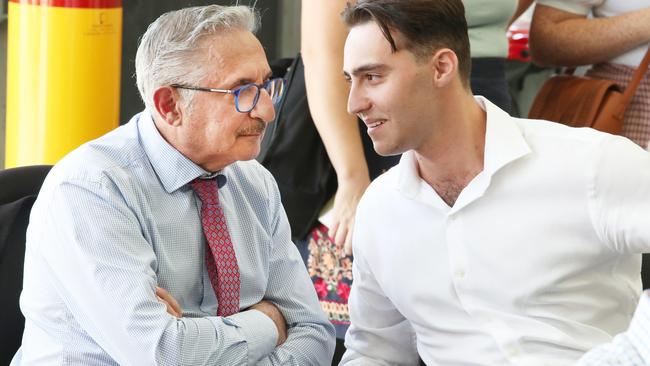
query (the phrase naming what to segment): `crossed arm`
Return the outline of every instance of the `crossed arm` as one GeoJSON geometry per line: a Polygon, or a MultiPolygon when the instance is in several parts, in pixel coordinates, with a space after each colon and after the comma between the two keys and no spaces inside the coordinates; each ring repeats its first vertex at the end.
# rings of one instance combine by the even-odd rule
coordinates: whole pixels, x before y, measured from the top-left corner
{"type": "MultiPolygon", "coordinates": [[[[156,271],[158,261],[151,245],[142,234],[138,221],[120,194],[109,187],[99,189],[86,181],[61,183],[55,190],[50,201],[58,210],[47,210],[44,215],[48,244],[38,249],[47,262],[49,280],[83,330],[110,358],[123,365],[164,364],[228,364],[295,365],[328,363],[333,351],[333,329],[319,310],[316,297],[299,255],[290,240],[288,225],[280,207],[274,223],[272,249],[268,251],[268,281],[259,294],[262,301],[229,317],[206,316],[202,317],[184,317],[179,305],[165,290],[155,288],[160,283],[156,271]]],[[[279,197],[276,193],[271,203],[279,205],[279,197]]]]}
{"type": "MultiPolygon", "coordinates": [[[[271,302],[266,300],[262,300],[248,309],[253,310],[257,310],[261,312],[272,320],[277,328],[278,336],[276,346],[282,345],[287,340],[287,326],[285,318],[277,307],[271,302]]],[[[156,294],[157,300],[166,306],[167,313],[177,318],[181,318],[183,315],[183,311],[181,306],[176,299],[163,288],[156,286],[156,294]]]]}

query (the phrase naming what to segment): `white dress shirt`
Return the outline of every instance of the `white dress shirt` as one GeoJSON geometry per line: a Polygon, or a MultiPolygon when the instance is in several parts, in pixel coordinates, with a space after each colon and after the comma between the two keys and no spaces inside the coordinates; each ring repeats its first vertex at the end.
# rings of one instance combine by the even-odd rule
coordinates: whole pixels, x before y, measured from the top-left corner
{"type": "Polygon", "coordinates": [[[487,112],[484,169],[463,190],[452,208],[426,183],[419,177],[413,152],[405,153],[399,165],[372,182],[358,206],[354,236],[354,282],[349,302],[352,325],[346,337],[347,352],[342,363],[348,365],[385,364],[417,364],[417,353],[429,365],[565,365],[578,360],[585,351],[611,340],[613,336],[627,328],[640,295],[640,254],[650,249],[650,154],[626,139],[587,129],[575,129],[549,122],[513,118],[482,97],[476,100],[487,112]]]}
{"type": "Polygon", "coordinates": [[[26,240],[24,287],[20,303],[26,322],[22,345],[11,365],[303,365],[308,364],[329,365],[334,349],[334,329],[323,314],[301,258],[290,238],[290,230],[275,183],[270,173],[255,161],[239,162],[229,165],[220,172],[227,182],[219,190],[219,201],[224,210],[240,271],[240,312],[227,317],[216,317],[218,303],[205,267],[205,239],[200,217],[200,200],[187,183],[208,173],[181,154],[162,138],[147,112],[136,116],[127,124],[69,154],[51,170],[32,209],[26,240]],[[264,299],[274,302],[288,323],[288,340],[277,348],[277,329],[273,321],[261,312],[246,309],[264,299]],[[155,286],[163,287],[179,301],[184,313],[180,319],[168,314],[165,306],[156,299],[155,286]]]}

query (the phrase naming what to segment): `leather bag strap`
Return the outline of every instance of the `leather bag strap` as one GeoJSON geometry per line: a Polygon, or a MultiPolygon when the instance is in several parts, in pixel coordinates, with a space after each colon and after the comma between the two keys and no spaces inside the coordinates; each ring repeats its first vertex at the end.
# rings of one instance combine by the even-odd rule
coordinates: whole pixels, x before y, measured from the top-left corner
{"type": "Polygon", "coordinates": [[[575,72],[576,68],[574,67],[567,67],[566,69],[565,67],[563,74],[566,75],[573,75],[575,72]]]}
{"type": "Polygon", "coordinates": [[[639,85],[643,79],[650,63],[650,46],[640,64],[637,68],[623,95],[621,103],[624,110],[631,101],[639,85]]]}
{"type": "MultiPolygon", "coordinates": [[[[634,74],[631,80],[625,90],[622,97],[617,114],[621,116],[624,114],[625,110],[631,101],[639,85],[643,79],[650,64],[650,47],[649,47],[644,57],[639,65],[636,69],[634,74]]],[[[564,75],[572,75],[575,71],[575,67],[569,67],[564,70],[564,75]]]]}

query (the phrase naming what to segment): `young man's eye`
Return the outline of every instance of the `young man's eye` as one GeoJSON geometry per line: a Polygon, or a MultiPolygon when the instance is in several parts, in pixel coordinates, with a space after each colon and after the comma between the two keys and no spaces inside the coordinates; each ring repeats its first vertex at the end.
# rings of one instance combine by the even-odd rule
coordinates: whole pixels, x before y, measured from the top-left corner
{"type": "Polygon", "coordinates": [[[371,81],[375,81],[379,79],[379,75],[375,74],[366,74],[365,76],[366,80],[371,81]]]}

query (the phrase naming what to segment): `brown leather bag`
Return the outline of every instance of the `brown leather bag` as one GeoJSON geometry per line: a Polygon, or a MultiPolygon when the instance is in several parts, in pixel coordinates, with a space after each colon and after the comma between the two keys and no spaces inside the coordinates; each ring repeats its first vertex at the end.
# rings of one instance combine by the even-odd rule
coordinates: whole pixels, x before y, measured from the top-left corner
{"type": "Polygon", "coordinates": [[[591,127],[598,130],[614,134],[620,134],[622,128],[625,111],[648,68],[650,61],[650,48],[642,61],[624,92],[613,80],[591,78],[572,75],[573,69],[567,70],[567,74],[554,76],[545,82],[536,97],[529,112],[528,118],[535,119],[541,119],[558,122],[574,127],[591,127]]]}

